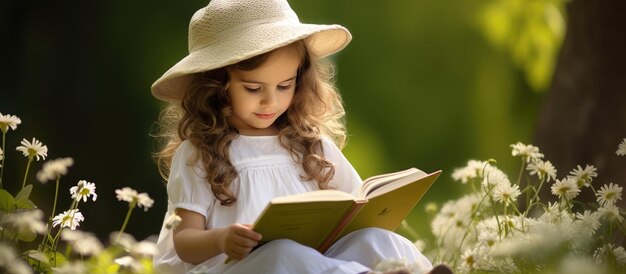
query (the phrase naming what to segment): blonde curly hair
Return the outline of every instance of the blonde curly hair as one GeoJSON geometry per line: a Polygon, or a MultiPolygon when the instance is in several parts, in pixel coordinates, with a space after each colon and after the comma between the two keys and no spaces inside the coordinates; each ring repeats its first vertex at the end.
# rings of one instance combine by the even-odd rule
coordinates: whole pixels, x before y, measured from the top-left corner
{"type": "MultiPolygon", "coordinates": [[[[162,140],[162,148],[155,155],[161,177],[167,179],[174,153],[183,140],[187,140],[197,148],[198,154],[186,164],[192,165],[200,161],[206,173],[206,181],[210,184],[213,194],[225,206],[236,202],[236,196],[229,190],[229,186],[238,175],[229,158],[229,146],[238,135],[238,131],[227,123],[227,117],[231,114],[229,97],[227,95],[229,80],[228,69],[252,70],[262,65],[273,52],[269,52],[226,67],[199,73],[195,77],[180,103],[172,103],[162,110],[159,117],[159,133],[155,136],[162,140]]],[[[285,47],[293,47],[302,57],[296,80],[296,88],[292,102],[287,111],[275,121],[274,125],[278,130],[278,137],[282,146],[288,150],[296,162],[302,166],[306,174],[302,176],[303,180],[315,180],[321,190],[330,188],[329,183],[335,172],[333,164],[324,157],[322,142],[322,135],[332,139],[339,148],[343,147],[346,137],[344,119],[345,113],[340,96],[333,82],[334,71],[331,63],[324,59],[316,58],[309,53],[301,40],[285,47]]]]}

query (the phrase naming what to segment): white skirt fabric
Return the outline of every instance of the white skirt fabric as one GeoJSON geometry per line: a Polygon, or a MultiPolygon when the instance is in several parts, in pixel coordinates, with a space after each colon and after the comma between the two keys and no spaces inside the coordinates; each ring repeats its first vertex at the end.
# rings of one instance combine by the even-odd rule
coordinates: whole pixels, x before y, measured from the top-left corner
{"type": "Polygon", "coordinates": [[[379,262],[392,259],[403,259],[410,265],[419,265],[421,269],[428,269],[433,268],[428,259],[419,252],[413,243],[396,233],[382,229],[374,228],[367,228],[349,234],[335,243],[328,251],[323,254],[314,249],[302,245],[290,240],[277,240],[266,244],[255,250],[242,260],[230,262],[226,264],[222,263],[208,267],[202,264],[198,265],[187,273],[197,274],[220,273],[228,274],[243,273],[311,273],[320,274],[367,273],[379,262]]]}

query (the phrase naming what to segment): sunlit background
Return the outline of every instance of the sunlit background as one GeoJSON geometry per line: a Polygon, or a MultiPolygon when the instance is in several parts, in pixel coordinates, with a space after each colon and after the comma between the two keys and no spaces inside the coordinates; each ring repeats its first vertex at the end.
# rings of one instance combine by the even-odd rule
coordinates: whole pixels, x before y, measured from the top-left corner
{"type": "MultiPolygon", "coordinates": [[[[541,106],[551,85],[555,65],[566,31],[566,14],[563,1],[484,0],[405,0],[381,1],[291,0],[291,5],[304,22],[342,24],[352,31],[353,40],[347,48],[333,57],[337,67],[337,81],[346,105],[349,140],[344,152],[363,178],[414,166],[428,172],[441,169],[444,173],[408,218],[408,222],[424,237],[429,236],[424,204],[458,197],[463,187],[449,178],[455,167],[463,166],[470,159],[497,159],[499,168],[516,175],[520,164],[510,156],[510,145],[517,142],[532,143],[541,106]]],[[[135,210],[126,231],[141,239],[158,233],[166,207],[166,190],[150,154],[158,149],[151,134],[162,104],[150,95],[150,84],[187,53],[187,28],[191,15],[208,1],[3,1],[0,5],[3,61],[0,92],[0,113],[20,116],[23,124],[7,135],[4,185],[12,194],[19,190],[27,160],[14,149],[23,138],[37,138],[49,147],[48,159],[72,156],[76,162],[62,180],[59,209],[69,208],[70,201],[69,188],[83,179],[97,184],[98,201],[80,204],[85,220],[79,227],[104,238],[121,227],[128,203],[116,201],[114,190],[127,186],[148,194],[157,202],[149,211],[135,210]]],[[[34,179],[34,173],[41,168],[41,161],[34,164],[28,182],[35,184],[31,199],[49,215],[51,210],[54,184],[42,185],[34,179]]]]}

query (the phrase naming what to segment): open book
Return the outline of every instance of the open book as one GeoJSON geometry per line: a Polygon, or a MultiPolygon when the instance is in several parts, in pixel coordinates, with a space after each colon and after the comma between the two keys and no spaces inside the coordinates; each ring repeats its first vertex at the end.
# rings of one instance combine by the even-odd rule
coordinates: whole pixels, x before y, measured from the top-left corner
{"type": "Polygon", "coordinates": [[[263,238],[261,244],[277,239],[290,239],[324,252],[338,239],[353,231],[368,227],[376,227],[394,231],[398,227],[441,173],[441,170],[428,174],[414,167],[403,171],[370,177],[364,181],[356,195],[335,190],[319,190],[295,195],[273,198],[253,225],[253,229],[262,234],[263,238]]]}

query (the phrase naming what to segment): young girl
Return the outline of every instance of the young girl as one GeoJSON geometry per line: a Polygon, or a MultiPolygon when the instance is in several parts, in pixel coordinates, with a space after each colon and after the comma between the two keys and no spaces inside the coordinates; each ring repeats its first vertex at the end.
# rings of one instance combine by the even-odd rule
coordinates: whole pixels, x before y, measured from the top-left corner
{"type": "Polygon", "coordinates": [[[345,140],[341,99],[332,83],[332,69],[322,58],[343,49],[352,38],[348,30],[338,25],[301,24],[285,0],[212,0],[208,6],[196,12],[191,20],[189,32],[189,54],[153,84],[152,92],[155,97],[171,103],[160,115],[167,143],[158,155],[160,169],[168,178],[168,209],[157,243],[158,251],[154,258],[155,269],[160,273],[324,273],[368,273],[376,263],[389,259],[402,259],[430,270],[431,265],[410,241],[392,232],[374,228],[357,231],[339,240],[324,254],[289,240],[272,241],[252,251],[263,236],[251,229],[251,225],[272,198],[322,189],[335,189],[353,193],[362,180],[339,150],[345,140]],[[175,214],[182,219],[176,228],[168,229],[168,220],[175,214]],[[226,258],[234,259],[226,264],[226,258]]]}

